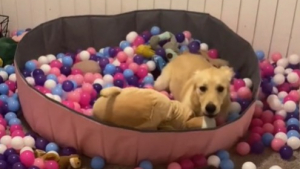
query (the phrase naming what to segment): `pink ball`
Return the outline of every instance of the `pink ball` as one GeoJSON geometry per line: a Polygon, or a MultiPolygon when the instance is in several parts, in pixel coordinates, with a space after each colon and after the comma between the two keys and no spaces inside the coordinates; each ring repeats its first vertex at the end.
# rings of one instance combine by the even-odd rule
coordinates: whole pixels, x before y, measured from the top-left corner
{"type": "Polygon", "coordinates": [[[287,95],[291,97],[291,99],[295,102],[299,102],[300,96],[298,91],[296,90],[291,90],[289,94],[287,95]]]}
{"type": "Polygon", "coordinates": [[[200,155],[194,155],[191,159],[195,166],[196,167],[202,168],[203,167],[207,166],[207,160],[204,155],[198,154],[200,155]]]}
{"type": "Polygon", "coordinates": [[[268,110],[267,110],[263,112],[261,116],[261,120],[265,123],[272,123],[273,121],[273,117],[274,115],[272,111],[268,110]]]}
{"type": "Polygon", "coordinates": [[[92,82],[96,79],[94,79],[94,75],[91,73],[86,73],[84,76],[84,81],[88,83],[94,83],[92,82]]]}
{"type": "Polygon", "coordinates": [[[169,164],[167,168],[168,169],[182,169],[179,163],[173,162],[169,164]]]}
{"type": "Polygon", "coordinates": [[[12,137],[21,136],[19,137],[24,137],[25,135],[25,133],[21,130],[14,130],[11,134],[12,137]]]}
{"type": "Polygon", "coordinates": [[[74,109],[77,110],[81,108],[80,104],[77,102],[73,102],[74,106],[74,109]]]}
{"type": "Polygon", "coordinates": [[[238,143],[236,147],[236,151],[239,155],[244,156],[249,154],[250,152],[250,145],[246,142],[242,142],[238,143]]]}
{"type": "Polygon", "coordinates": [[[289,83],[286,82],[278,86],[277,87],[277,88],[279,92],[283,91],[288,92],[291,90],[291,87],[289,83]]]}
{"type": "Polygon", "coordinates": [[[278,127],[275,127],[274,130],[274,134],[279,133],[277,132],[282,132],[286,133],[287,131],[286,127],[280,127],[282,126],[278,127]]]}
{"type": "Polygon", "coordinates": [[[125,80],[124,75],[121,73],[116,73],[114,76],[114,80],[125,80]]]}
{"type": "Polygon", "coordinates": [[[59,166],[57,162],[53,160],[48,160],[50,161],[45,161],[45,169],[59,169],[59,166]]]}
{"type": "Polygon", "coordinates": [[[189,40],[190,40],[192,36],[190,31],[183,31],[183,33],[186,39],[187,38],[189,40]]]}
{"type": "Polygon", "coordinates": [[[88,116],[92,116],[93,114],[93,110],[92,109],[88,109],[86,110],[82,113],[88,116]]]}
{"type": "Polygon", "coordinates": [[[0,139],[4,136],[6,135],[6,131],[4,130],[0,130],[0,139]]]}
{"type": "Polygon", "coordinates": [[[278,60],[282,58],[282,55],[278,52],[276,52],[272,54],[271,57],[272,61],[276,63],[278,60]]]}
{"type": "Polygon", "coordinates": [[[97,98],[98,92],[97,94],[96,90],[93,89],[91,93],[91,98],[93,99],[97,98]]]}
{"type": "Polygon", "coordinates": [[[96,52],[95,48],[91,47],[90,47],[86,49],[88,50],[87,51],[92,55],[96,54],[96,52]]]}
{"type": "Polygon", "coordinates": [[[232,92],[231,91],[230,96],[232,100],[236,100],[238,97],[236,92],[232,92]]]}
{"type": "Polygon", "coordinates": [[[43,87],[41,91],[43,94],[51,93],[52,92],[48,89],[43,87]]]}
{"type": "Polygon", "coordinates": [[[179,163],[182,169],[194,169],[195,166],[193,162],[189,159],[181,159],[183,160],[179,160],[179,163]]]}
{"type": "Polygon", "coordinates": [[[282,147],[286,144],[285,143],[282,139],[276,138],[274,138],[271,143],[271,146],[274,151],[279,151],[281,147],[282,147]]]}
{"type": "Polygon", "coordinates": [[[266,76],[273,76],[274,74],[274,69],[273,65],[269,64],[268,64],[263,68],[262,72],[263,71],[266,76]]]}
{"type": "Polygon", "coordinates": [[[130,63],[132,64],[129,64],[129,69],[131,69],[135,74],[139,69],[139,68],[138,64],[134,63],[130,63]]]}
{"type": "Polygon", "coordinates": [[[262,127],[253,127],[251,130],[252,133],[256,133],[260,135],[261,137],[263,135],[264,131],[262,127]]]}
{"type": "Polygon", "coordinates": [[[72,91],[67,94],[67,99],[70,101],[75,102],[79,102],[80,100],[80,93],[78,92],[72,91]]]}
{"type": "MultiPolygon", "coordinates": [[[[63,82],[67,80],[67,77],[65,75],[61,74],[61,75],[57,77],[58,83],[62,84],[63,82]]],[[[75,79],[75,76],[74,77],[75,79]]]]}
{"type": "Polygon", "coordinates": [[[219,58],[218,57],[218,51],[215,49],[212,49],[208,50],[208,56],[213,59],[219,58]]]}
{"type": "Polygon", "coordinates": [[[83,74],[82,70],[77,68],[73,68],[72,71],[72,73],[73,75],[80,74],[82,75],[83,74]]]}
{"type": "Polygon", "coordinates": [[[53,74],[57,76],[60,76],[61,75],[60,70],[59,68],[55,67],[54,67],[50,69],[49,74],[53,74]]]}
{"type": "Polygon", "coordinates": [[[34,161],[33,165],[39,167],[40,169],[44,169],[45,165],[44,160],[41,158],[36,158],[34,161]]]}
{"type": "Polygon", "coordinates": [[[8,96],[10,97],[15,93],[13,91],[9,90],[8,96]]]}
{"type": "Polygon", "coordinates": [[[235,92],[234,84],[233,86],[231,83],[230,88],[230,92],[235,92]]]}
{"type": "Polygon", "coordinates": [[[6,120],[4,118],[0,118],[0,125],[4,126],[6,129],[7,124],[6,120]]]}
{"type": "Polygon", "coordinates": [[[280,120],[284,120],[284,117],[280,115],[276,114],[273,116],[273,121],[280,120]]]}
{"type": "Polygon", "coordinates": [[[91,94],[93,90],[93,86],[91,84],[87,83],[83,83],[82,87],[82,91],[87,93],[91,94]]]}
{"type": "Polygon", "coordinates": [[[5,131],[6,130],[4,126],[1,124],[0,125],[0,131],[5,131]]]}
{"type": "Polygon", "coordinates": [[[67,78],[67,80],[73,80],[74,79],[74,75],[69,75],[67,78]]]}
{"type": "Polygon", "coordinates": [[[82,93],[82,88],[78,88],[73,91],[80,94],[82,93]]]}
{"type": "Polygon", "coordinates": [[[234,79],[233,83],[234,85],[235,90],[238,91],[241,87],[245,87],[246,85],[244,81],[245,80],[239,79],[234,79]]]}
{"type": "Polygon", "coordinates": [[[252,98],[252,94],[251,90],[247,87],[242,87],[238,89],[237,93],[239,98],[244,99],[251,99],[252,98]]]}
{"type": "Polygon", "coordinates": [[[32,60],[32,62],[37,66],[35,67],[39,67],[39,62],[35,59],[32,60]]]}
{"type": "Polygon", "coordinates": [[[297,73],[300,78],[300,69],[294,69],[293,72],[297,73]]]}
{"type": "Polygon", "coordinates": [[[17,87],[15,82],[11,81],[12,80],[7,80],[6,82],[5,80],[5,85],[6,83],[9,88],[9,90],[14,91],[15,91],[17,87]]]}
{"type": "Polygon", "coordinates": [[[258,106],[255,106],[254,117],[259,118],[260,118],[262,113],[263,113],[263,111],[262,107],[258,106]]]}
{"type": "Polygon", "coordinates": [[[134,63],[133,58],[134,57],[128,57],[126,61],[126,62],[129,66],[131,63],[134,63]]]}
{"type": "Polygon", "coordinates": [[[91,100],[91,96],[90,93],[84,92],[82,92],[80,98],[80,102],[79,102],[82,107],[88,106],[91,100]]]}
{"type": "Polygon", "coordinates": [[[274,133],[274,126],[270,123],[265,123],[263,126],[263,132],[266,133],[274,133]]]}
{"type": "Polygon", "coordinates": [[[136,47],[145,43],[144,38],[140,36],[139,36],[134,40],[133,45],[136,46],[136,47]]]}
{"type": "Polygon", "coordinates": [[[113,63],[114,61],[114,59],[112,58],[108,58],[110,63],[113,63]]]}
{"type": "Polygon", "coordinates": [[[141,68],[148,70],[146,71],[149,72],[148,67],[146,64],[142,64],[138,67],[141,68]]]}
{"type": "Polygon", "coordinates": [[[20,154],[20,160],[22,163],[23,164],[27,167],[29,167],[33,165],[35,161],[35,157],[33,152],[28,150],[25,151],[20,154]]]}
{"type": "Polygon", "coordinates": [[[262,120],[257,118],[253,118],[251,121],[250,126],[250,128],[259,127],[261,127],[263,125],[263,121],[262,120]]]}
{"type": "Polygon", "coordinates": [[[94,73],[93,77],[94,75],[94,79],[102,79],[102,75],[99,73],[94,73]]]}
{"type": "Polygon", "coordinates": [[[81,74],[77,74],[75,75],[74,76],[74,80],[77,84],[78,85],[80,86],[80,84],[81,86],[84,80],[84,78],[81,74]]]}
{"type": "Polygon", "coordinates": [[[50,62],[50,67],[52,68],[56,67],[56,68],[60,69],[63,65],[59,60],[54,60],[50,62]]]}
{"type": "Polygon", "coordinates": [[[260,134],[256,133],[251,133],[248,139],[247,138],[247,142],[251,145],[253,143],[261,140],[261,138],[260,134]]]}
{"type": "Polygon", "coordinates": [[[144,68],[142,68],[140,67],[136,73],[139,78],[142,79],[147,76],[148,72],[148,70],[144,68]]]}
{"type": "Polygon", "coordinates": [[[284,97],[283,102],[284,103],[288,101],[293,101],[293,99],[290,95],[286,95],[288,96],[284,97]]]}
{"type": "Polygon", "coordinates": [[[73,109],[74,109],[74,105],[73,102],[64,100],[63,102],[62,100],[62,104],[63,104],[67,107],[73,109]]]}
{"type": "Polygon", "coordinates": [[[120,67],[123,71],[127,69],[128,69],[128,64],[126,63],[122,63],[121,62],[120,67]]]}
{"type": "Polygon", "coordinates": [[[285,127],[286,125],[284,121],[282,120],[277,120],[273,122],[274,127],[285,127]]]}

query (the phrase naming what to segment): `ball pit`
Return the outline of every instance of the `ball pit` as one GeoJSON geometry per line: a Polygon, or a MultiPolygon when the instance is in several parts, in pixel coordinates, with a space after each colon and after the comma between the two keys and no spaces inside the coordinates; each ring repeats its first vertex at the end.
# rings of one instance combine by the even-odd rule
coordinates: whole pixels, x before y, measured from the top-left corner
{"type": "MultiPolygon", "coordinates": [[[[80,152],[91,157],[97,155],[101,156],[109,163],[129,165],[135,165],[142,160],[146,159],[156,164],[174,161],[183,156],[192,156],[201,152],[205,156],[218,150],[231,147],[246,132],[255,108],[251,95],[255,98],[260,80],[257,61],[255,54],[249,43],[238,36],[222,23],[216,19],[206,14],[179,11],[159,10],[150,11],[140,11],[112,16],[94,16],[66,17],[47,22],[35,28],[27,34],[19,44],[15,60],[19,96],[25,118],[33,130],[47,140],[52,141],[62,146],[74,147],[80,152]],[[232,67],[237,71],[236,82],[232,87],[233,93],[232,97],[234,101],[231,114],[225,125],[226,119],[219,121],[219,128],[202,131],[170,132],[162,132],[158,131],[146,132],[106,125],[91,118],[91,103],[99,90],[113,85],[123,87],[122,78],[128,78],[127,83],[131,86],[137,86],[141,83],[138,79],[143,79],[148,83],[152,83],[160,72],[154,67],[159,67],[153,62],[142,63],[139,57],[134,56],[134,47],[128,46],[134,44],[141,44],[143,40],[133,40],[140,32],[146,41],[148,33],[141,33],[147,29],[150,34],[155,34],[159,31],[169,31],[176,34],[181,31],[185,39],[182,44],[191,41],[195,37],[206,43],[198,48],[211,49],[209,53],[212,58],[220,57],[229,61],[232,67]],[[80,77],[80,70],[71,70],[70,65],[81,60],[96,59],[100,57],[99,64],[103,71],[101,75],[97,75],[96,83],[92,85],[87,83],[83,86],[82,82],[92,82],[91,74],[80,77]],[[153,78],[147,73],[147,69],[152,71],[153,78]],[[123,75],[110,75],[117,71],[123,75]],[[82,94],[72,93],[73,88],[82,94]],[[88,36],[83,36],[81,32],[88,32],[88,36]],[[112,48],[107,46],[115,46],[120,42],[119,47],[112,48]],[[68,54],[73,60],[64,58],[68,54]],[[72,92],[64,97],[64,92],[72,92]],[[251,86],[251,91],[244,86],[251,86]],[[158,154],[154,149],[161,149],[158,154]],[[130,26],[126,23],[135,23],[130,26]],[[79,104],[70,104],[70,100],[74,103],[79,104]],[[118,61],[112,59],[116,57],[118,61]],[[126,61],[126,65],[121,63],[126,61]],[[248,78],[244,81],[240,79],[248,78]],[[72,73],[73,77],[68,76],[72,73]],[[177,24],[181,22],[185,24],[177,24]],[[80,27],[80,31],[76,27],[80,27]]],[[[39,148],[45,149],[48,143],[42,140],[37,140],[39,148]]],[[[227,160],[221,164],[229,167],[233,161],[227,160]]],[[[178,40],[182,37],[181,33],[177,36],[178,40]]],[[[150,84],[143,87],[151,88],[150,84]]],[[[190,47],[183,47],[185,51],[190,47]]],[[[3,93],[7,90],[4,86],[3,93]]],[[[162,93],[171,97],[168,93],[162,93]]],[[[12,121],[11,124],[19,122],[12,121]]],[[[10,108],[14,108],[14,103],[10,108]]]]}

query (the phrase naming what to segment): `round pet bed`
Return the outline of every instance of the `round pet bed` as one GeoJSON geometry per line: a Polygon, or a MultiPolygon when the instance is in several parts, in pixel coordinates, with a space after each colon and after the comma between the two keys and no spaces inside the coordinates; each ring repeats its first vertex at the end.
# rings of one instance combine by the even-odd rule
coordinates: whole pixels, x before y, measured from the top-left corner
{"type": "Polygon", "coordinates": [[[123,39],[128,32],[133,31],[141,32],[156,25],[165,30],[176,33],[181,31],[188,30],[197,38],[207,43],[211,47],[218,49],[221,58],[228,60],[230,64],[241,76],[250,78],[253,82],[252,92],[257,96],[260,79],[257,59],[251,45],[231,30],[219,20],[207,14],[172,10],[148,10],[144,11],[137,11],[111,16],[84,16],[64,17],[47,22],[40,25],[27,34],[19,44],[16,52],[15,63],[17,70],[17,76],[18,90],[24,116],[32,129],[46,139],[54,141],[63,146],[71,146],[88,156],[100,155],[106,159],[108,163],[131,165],[135,164],[141,160],[148,159],[155,163],[163,163],[172,161],[184,156],[190,156],[201,153],[206,155],[231,146],[241,137],[245,134],[250,123],[254,108],[254,99],[248,108],[239,119],[216,129],[178,132],[146,132],[105,125],[70,109],[46,97],[28,84],[21,73],[26,61],[37,58],[41,55],[75,51],[83,48],[94,47],[98,49],[107,46],[116,46],[123,39]]]}

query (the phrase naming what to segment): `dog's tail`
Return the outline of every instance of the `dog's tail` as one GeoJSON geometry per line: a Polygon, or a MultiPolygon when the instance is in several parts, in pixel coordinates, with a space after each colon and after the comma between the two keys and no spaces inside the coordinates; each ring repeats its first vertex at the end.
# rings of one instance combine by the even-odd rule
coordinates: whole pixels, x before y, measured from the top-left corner
{"type": "Polygon", "coordinates": [[[117,95],[121,93],[122,89],[118,87],[108,87],[110,88],[106,88],[101,91],[100,96],[103,97],[108,97],[117,95]]]}

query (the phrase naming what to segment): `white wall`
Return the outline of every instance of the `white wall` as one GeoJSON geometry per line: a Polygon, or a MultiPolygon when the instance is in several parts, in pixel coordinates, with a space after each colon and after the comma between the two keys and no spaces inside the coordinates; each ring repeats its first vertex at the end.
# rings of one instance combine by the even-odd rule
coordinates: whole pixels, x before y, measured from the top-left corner
{"type": "Polygon", "coordinates": [[[232,29],[252,44],[255,49],[261,49],[268,53],[272,53],[278,51],[285,55],[295,53],[300,54],[300,0],[0,0],[0,14],[10,15],[9,30],[22,29],[30,27],[34,27],[43,22],[62,16],[89,14],[108,14],[108,15],[140,9],[155,9],[159,8],[170,9],[178,9],[202,12],[206,12],[222,20],[232,29]]]}

